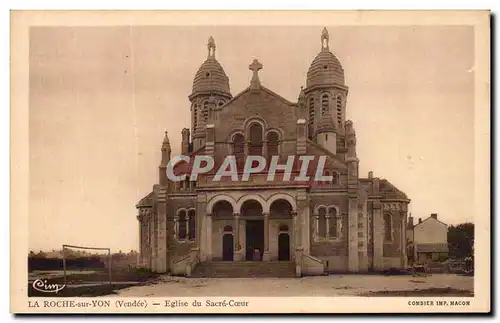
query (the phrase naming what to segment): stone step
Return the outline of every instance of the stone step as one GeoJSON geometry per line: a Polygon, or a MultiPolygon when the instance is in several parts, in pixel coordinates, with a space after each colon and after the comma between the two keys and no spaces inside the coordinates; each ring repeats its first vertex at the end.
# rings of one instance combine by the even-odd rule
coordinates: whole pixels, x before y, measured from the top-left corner
{"type": "Polygon", "coordinates": [[[216,261],[212,262],[205,262],[201,263],[196,267],[191,276],[194,277],[230,278],[259,277],[295,277],[295,266],[293,262],[277,262],[249,261],[237,262],[216,261]]]}

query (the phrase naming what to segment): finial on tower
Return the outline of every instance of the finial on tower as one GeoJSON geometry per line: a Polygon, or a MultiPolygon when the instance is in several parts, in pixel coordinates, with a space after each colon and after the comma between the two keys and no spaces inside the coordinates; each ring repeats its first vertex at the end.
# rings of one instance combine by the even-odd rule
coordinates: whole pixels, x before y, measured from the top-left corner
{"type": "Polygon", "coordinates": [[[211,35],[208,40],[207,49],[208,47],[208,57],[215,57],[215,51],[216,47],[214,39],[211,35]]]}
{"type": "Polygon", "coordinates": [[[328,31],[326,27],[325,26],[322,32],[321,39],[322,46],[322,50],[329,50],[329,36],[328,31]]]}
{"type": "Polygon", "coordinates": [[[300,88],[299,98],[298,96],[299,101],[303,101],[305,98],[304,88],[302,85],[300,88]]]}
{"type": "Polygon", "coordinates": [[[256,59],[254,59],[252,63],[249,65],[249,69],[253,71],[253,75],[251,81],[251,87],[254,88],[259,88],[260,86],[260,80],[258,75],[259,69],[260,71],[263,67],[263,65],[256,59]]]}
{"type": "Polygon", "coordinates": [[[162,146],[162,148],[168,148],[166,147],[170,148],[170,143],[168,135],[168,131],[165,131],[165,134],[162,146]]]}

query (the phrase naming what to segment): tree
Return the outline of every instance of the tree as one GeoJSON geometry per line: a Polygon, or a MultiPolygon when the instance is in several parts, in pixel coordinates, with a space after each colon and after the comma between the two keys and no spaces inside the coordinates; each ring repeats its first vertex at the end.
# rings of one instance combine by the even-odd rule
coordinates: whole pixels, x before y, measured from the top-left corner
{"type": "Polygon", "coordinates": [[[469,222],[465,223],[462,223],[455,226],[450,226],[448,229],[448,237],[449,253],[450,257],[463,258],[469,256],[473,256],[474,244],[474,224],[469,222]]]}

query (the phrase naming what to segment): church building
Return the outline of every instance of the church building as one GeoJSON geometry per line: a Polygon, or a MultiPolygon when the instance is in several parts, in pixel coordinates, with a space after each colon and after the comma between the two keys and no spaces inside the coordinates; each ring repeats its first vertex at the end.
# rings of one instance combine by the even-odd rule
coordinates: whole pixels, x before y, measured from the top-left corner
{"type": "MultiPolygon", "coordinates": [[[[253,174],[248,181],[233,181],[228,177],[213,182],[215,171],[197,175],[196,180],[171,181],[166,173],[172,156],[169,139],[166,132],[161,149],[158,181],[149,193],[137,203],[140,238],[140,265],[155,272],[190,276],[203,275],[214,277],[225,269],[234,273],[234,268],[259,268],[271,275],[286,276],[288,270],[292,276],[319,275],[329,272],[367,272],[406,267],[406,237],[408,197],[387,180],[376,176],[371,171],[366,178],[359,175],[354,123],[346,118],[349,88],[345,82],[344,70],[338,58],[330,51],[328,31],[325,27],[318,40],[319,52],[310,65],[305,81],[305,86],[298,90],[297,102],[291,102],[261,84],[258,71],[264,67],[257,59],[248,66],[253,73],[248,88],[232,96],[229,78],[216,56],[216,44],[211,36],[208,42],[208,56],[196,73],[188,103],[191,111],[191,126],[182,130],[181,154],[187,156],[211,156],[219,166],[226,156],[235,156],[239,166],[246,156],[259,155],[269,160],[273,156],[279,156],[280,164],[286,164],[288,156],[326,156],[323,174],[331,177],[332,181],[318,182],[314,177],[308,182],[286,181],[278,174],[273,181],[268,181],[266,172],[253,174]]],[[[173,167],[176,174],[189,174],[190,163],[180,162],[173,167]]]]}

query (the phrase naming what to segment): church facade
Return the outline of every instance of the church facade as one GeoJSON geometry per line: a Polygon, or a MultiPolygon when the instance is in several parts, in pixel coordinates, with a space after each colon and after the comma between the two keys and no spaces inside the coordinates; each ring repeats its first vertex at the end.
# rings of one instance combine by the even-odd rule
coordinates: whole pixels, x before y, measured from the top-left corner
{"type": "MultiPolygon", "coordinates": [[[[323,174],[332,180],[315,181],[314,174],[308,182],[287,181],[279,173],[272,181],[268,181],[266,171],[254,174],[246,181],[234,181],[227,177],[214,182],[215,171],[197,175],[196,181],[189,177],[190,162],[179,162],[174,167],[174,174],[187,176],[181,181],[171,181],[167,175],[171,154],[170,142],[166,132],[161,149],[162,153],[157,184],[153,185],[153,190],[137,203],[140,240],[140,265],[149,268],[155,272],[189,276],[200,266],[221,262],[232,263],[261,261],[265,263],[285,262],[292,264],[296,276],[322,274],[326,272],[359,272],[378,271],[406,266],[406,236],[408,197],[387,180],[370,174],[362,178],[358,172],[359,160],[356,153],[356,134],[352,120],[345,120],[349,87],[345,84],[344,71],[338,59],[330,50],[328,32],[325,27],[321,35],[321,49],[310,65],[306,79],[306,85],[299,90],[297,102],[290,102],[262,85],[258,73],[262,66],[256,59],[249,67],[253,74],[248,88],[235,96],[231,94],[228,76],[215,56],[216,45],[211,36],[208,43],[208,56],[195,75],[192,92],[188,97],[191,111],[191,126],[182,130],[181,154],[187,156],[211,156],[217,165],[221,165],[226,156],[235,156],[239,167],[247,156],[261,155],[267,160],[276,155],[281,164],[286,164],[289,156],[326,156],[323,174]]],[[[300,166],[294,165],[292,172],[297,173],[300,166]]]]}

